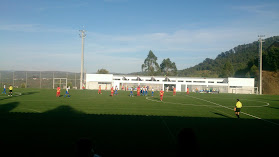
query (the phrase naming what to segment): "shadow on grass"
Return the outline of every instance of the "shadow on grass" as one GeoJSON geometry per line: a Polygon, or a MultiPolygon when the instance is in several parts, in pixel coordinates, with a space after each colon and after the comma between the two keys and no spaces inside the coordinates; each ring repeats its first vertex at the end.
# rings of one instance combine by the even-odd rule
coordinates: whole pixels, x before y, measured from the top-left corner
{"type": "Polygon", "coordinates": [[[279,100],[279,99],[274,99],[260,98],[256,98],[259,100],[270,102],[278,102],[279,100]]]}
{"type": "Polygon", "coordinates": [[[273,109],[279,109],[278,107],[266,106],[265,107],[273,109]]]}
{"type": "Polygon", "coordinates": [[[63,106],[60,106],[52,110],[44,112],[43,114],[54,115],[60,115],[58,116],[64,115],[62,116],[69,115],[78,115],[85,114],[84,112],[78,111],[71,107],[66,105],[61,105],[63,106]]]}
{"type": "Polygon", "coordinates": [[[0,99],[0,100],[4,100],[13,98],[15,97],[11,96],[5,95],[7,96],[2,96],[0,99]]]}
{"type": "Polygon", "coordinates": [[[215,112],[211,112],[213,113],[220,116],[227,118],[232,118],[228,116],[220,113],[215,112]]]}
{"type": "Polygon", "coordinates": [[[161,99],[160,98],[152,97],[152,99],[159,101],[161,101],[161,99]]]}
{"type": "Polygon", "coordinates": [[[20,95],[17,95],[13,94],[13,96],[8,96],[8,95],[7,93],[6,97],[1,97],[0,100],[2,100],[14,98],[20,96],[31,95],[36,93],[40,93],[38,92],[25,92],[20,95]]]}
{"type": "Polygon", "coordinates": [[[10,102],[12,103],[3,104],[5,105],[0,105],[0,113],[7,113],[14,109],[15,108],[19,105],[19,102],[10,102]]]}
{"type": "Polygon", "coordinates": [[[240,148],[246,148],[238,150],[238,156],[246,155],[251,156],[256,156],[260,154],[273,154],[276,149],[279,138],[278,134],[279,128],[263,121],[251,119],[243,119],[239,120],[228,117],[219,113],[213,113],[227,118],[187,117],[153,116],[127,115],[107,115],[87,114],[76,110],[69,106],[64,105],[43,113],[19,113],[9,112],[20,105],[17,102],[0,105],[0,122],[1,126],[0,133],[0,156],[61,156],[74,157],[76,147],[75,143],[81,138],[86,138],[92,140],[95,146],[94,149],[96,153],[104,157],[117,156],[137,157],[138,156],[158,156],[162,157],[177,156],[181,155],[185,156],[229,156],[234,149],[236,145],[240,148]]]}
{"type": "Polygon", "coordinates": [[[40,92],[37,91],[35,92],[26,92],[22,93],[23,97],[25,95],[30,95],[35,94],[40,92]]]}

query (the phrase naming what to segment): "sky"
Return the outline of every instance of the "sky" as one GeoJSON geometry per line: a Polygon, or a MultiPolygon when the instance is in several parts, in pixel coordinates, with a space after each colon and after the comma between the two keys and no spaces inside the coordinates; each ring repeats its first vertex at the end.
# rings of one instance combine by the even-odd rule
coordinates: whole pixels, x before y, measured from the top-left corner
{"type": "Polygon", "coordinates": [[[196,0],[192,1],[182,0],[23,0],[0,0],[0,70],[48,71],[57,71],[80,72],[81,66],[81,41],[79,30],[86,30],[86,36],[84,40],[84,65],[87,73],[95,73],[98,69],[105,68],[110,72],[121,73],[141,72],[141,66],[151,49],[158,58],[158,63],[167,58],[176,63],[177,68],[181,70],[195,65],[207,58],[215,59],[218,54],[229,50],[236,46],[253,42],[258,40],[258,35],[264,35],[270,37],[279,35],[279,0],[230,0],[226,1],[222,0],[196,0]]]}

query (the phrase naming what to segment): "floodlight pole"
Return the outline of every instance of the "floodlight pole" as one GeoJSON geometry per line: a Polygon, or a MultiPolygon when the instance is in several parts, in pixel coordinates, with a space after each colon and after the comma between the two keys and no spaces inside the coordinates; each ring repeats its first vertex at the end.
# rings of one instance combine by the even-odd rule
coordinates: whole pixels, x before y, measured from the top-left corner
{"type": "Polygon", "coordinates": [[[25,88],[27,88],[27,70],[26,73],[26,83],[25,88]]]}
{"type": "Polygon", "coordinates": [[[258,42],[259,40],[259,94],[262,95],[262,41],[263,43],[262,37],[264,37],[264,35],[260,35],[258,36],[259,38],[258,42]]]}
{"type": "Polygon", "coordinates": [[[13,88],[14,86],[14,70],[13,72],[13,88]]]}
{"type": "Polygon", "coordinates": [[[82,47],[81,52],[82,50],[81,55],[81,67],[80,82],[80,89],[82,89],[83,85],[83,75],[84,71],[83,73],[84,67],[84,39],[86,35],[85,32],[85,30],[80,30],[81,33],[80,36],[82,39],[82,47]]]}
{"type": "Polygon", "coordinates": [[[76,84],[76,72],[75,75],[75,87],[77,87],[76,84]]]}
{"type": "Polygon", "coordinates": [[[53,73],[53,90],[54,88],[54,71],[53,73]]]}
{"type": "Polygon", "coordinates": [[[41,70],[40,73],[40,87],[41,89],[41,84],[42,80],[41,75],[41,70]]]}
{"type": "Polygon", "coordinates": [[[1,72],[0,75],[0,80],[1,86],[0,87],[2,87],[2,81],[1,72]]]}

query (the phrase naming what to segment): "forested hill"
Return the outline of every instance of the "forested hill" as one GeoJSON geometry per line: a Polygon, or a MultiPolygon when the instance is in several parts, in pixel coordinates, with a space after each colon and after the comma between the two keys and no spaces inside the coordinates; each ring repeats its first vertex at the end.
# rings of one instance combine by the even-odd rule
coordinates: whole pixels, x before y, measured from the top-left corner
{"type": "MultiPolygon", "coordinates": [[[[254,42],[249,44],[245,44],[237,46],[230,50],[222,53],[218,55],[215,59],[206,58],[203,62],[193,67],[188,68],[183,70],[179,70],[178,73],[179,76],[196,77],[256,77],[258,72],[258,63],[259,41],[254,42]]],[[[274,71],[279,70],[279,36],[273,36],[275,37],[266,38],[263,43],[263,70],[274,71]]]]}

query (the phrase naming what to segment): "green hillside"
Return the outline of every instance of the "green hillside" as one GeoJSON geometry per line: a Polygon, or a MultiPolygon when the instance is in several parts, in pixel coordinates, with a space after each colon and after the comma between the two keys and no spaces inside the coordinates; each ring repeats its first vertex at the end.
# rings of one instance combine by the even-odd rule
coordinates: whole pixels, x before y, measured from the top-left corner
{"type": "MultiPolygon", "coordinates": [[[[257,77],[258,67],[258,59],[259,45],[257,40],[255,42],[248,44],[239,45],[228,51],[220,53],[215,59],[206,58],[202,63],[186,69],[178,71],[178,76],[197,77],[253,77],[257,77]]],[[[279,60],[279,46],[278,42],[279,40],[279,36],[276,36],[265,39],[263,43],[263,70],[272,70],[270,71],[278,70],[279,66],[277,64],[279,60]]]]}

